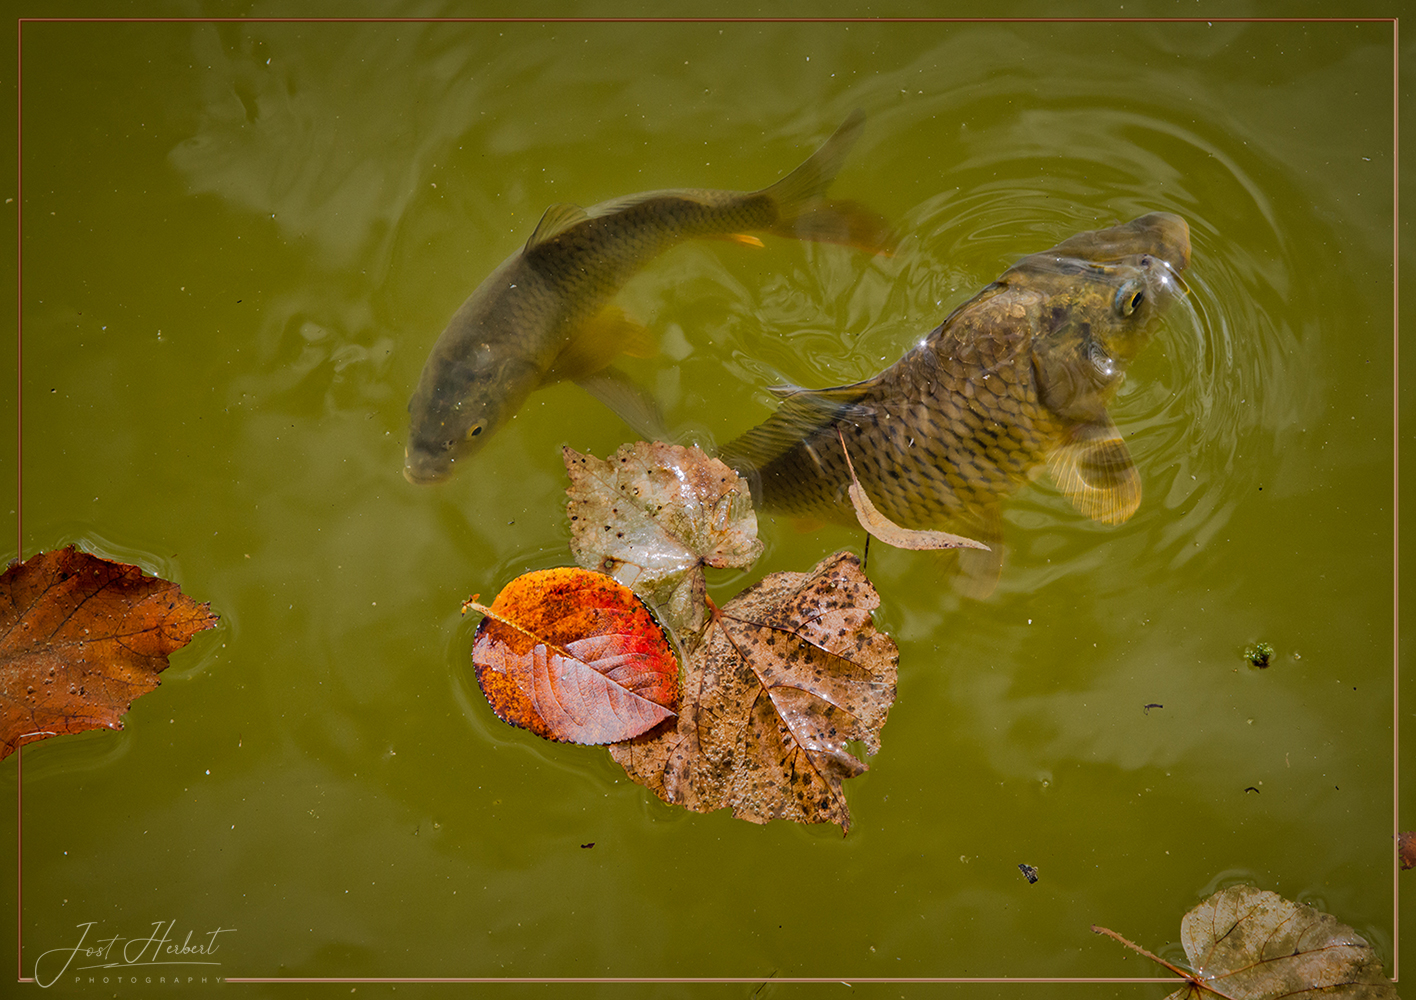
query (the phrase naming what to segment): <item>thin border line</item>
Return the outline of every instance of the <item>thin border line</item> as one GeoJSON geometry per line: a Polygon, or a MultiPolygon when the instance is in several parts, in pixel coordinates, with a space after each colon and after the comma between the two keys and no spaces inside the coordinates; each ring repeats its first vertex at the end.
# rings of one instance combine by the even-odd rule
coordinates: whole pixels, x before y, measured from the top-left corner
{"type": "Polygon", "coordinates": [[[560,977],[545,979],[522,977],[337,977],[330,978],[310,977],[268,978],[264,977],[222,977],[222,982],[236,984],[277,983],[352,983],[395,984],[428,983],[585,984],[635,984],[658,983],[693,984],[812,984],[831,983],[848,985],[863,984],[979,984],[1016,983],[1079,984],[1088,983],[1111,984],[1154,984],[1172,986],[1186,981],[1173,977],[1138,977],[1116,978],[1082,977],[923,977],[901,978],[879,977],[801,977],[757,976],[753,977],[654,977],[632,978],[610,977],[560,977]]]}
{"type": "Polygon", "coordinates": [[[1393,814],[1392,874],[1393,878],[1393,984],[1399,981],[1400,936],[1399,931],[1399,894],[1400,774],[1399,758],[1400,698],[1399,642],[1400,628],[1399,577],[1400,443],[1400,339],[1399,286],[1400,282],[1399,149],[1399,105],[1400,101],[1399,64],[1399,17],[1392,20],[1393,40],[1393,244],[1392,251],[1393,313],[1393,574],[1392,580],[1393,640],[1393,814]]]}
{"type": "MultiPolygon", "coordinates": [[[[16,337],[16,561],[23,561],[23,264],[23,165],[22,146],[23,78],[22,41],[24,22],[21,18],[17,24],[16,185],[16,290],[17,294],[16,337]]],[[[17,745],[15,754],[16,764],[16,840],[17,974],[23,982],[23,799],[22,746],[17,745]]]]}
{"type": "MultiPolygon", "coordinates": [[[[1399,701],[1399,520],[1400,498],[1399,268],[1400,228],[1399,205],[1399,17],[1153,17],[934,18],[930,17],[762,17],[758,18],[602,17],[568,18],[503,17],[434,18],[430,17],[344,18],[279,17],[18,17],[17,22],[17,117],[16,254],[17,309],[16,344],[16,560],[23,559],[23,161],[22,152],[23,82],[23,27],[28,23],[516,23],[542,24],[635,23],[703,24],[728,23],[764,24],[1055,23],[1110,24],[1151,23],[1390,23],[1393,33],[1393,592],[1393,875],[1392,984],[1399,983],[1399,857],[1397,842],[1400,830],[1399,701]]],[[[582,978],[469,977],[465,978],[302,978],[222,977],[228,983],[510,983],[522,984],[735,983],[983,983],[1174,983],[1170,978],[1061,978],[995,977],[884,978],[874,977],[582,978]]],[[[32,983],[23,973],[23,778],[22,773],[23,745],[16,748],[17,940],[17,982],[32,983]]]]}
{"type": "Polygon", "coordinates": [[[646,23],[699,24],[734,23],[756,24],[777,23],[797,24],[870,23],[890,24],[905,23],[1261,23],[1392,23],[1398,19],[1387,17],[1154,17],[1117,18],[1113,17],[960,18],[940,17],[745,17],[575,17],[559,18],[509,17],[100,17],[31,17],[18,19],[25,22],[44,23],[445,23],[528,23],[533,24],[646,23]]]}

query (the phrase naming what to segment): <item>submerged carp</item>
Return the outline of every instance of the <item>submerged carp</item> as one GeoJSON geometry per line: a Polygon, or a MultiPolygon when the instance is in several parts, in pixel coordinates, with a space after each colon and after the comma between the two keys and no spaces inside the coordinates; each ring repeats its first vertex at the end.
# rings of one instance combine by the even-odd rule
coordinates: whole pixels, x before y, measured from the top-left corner
{"type": "MultiPolygon", "coordinates": [[[[1115,524],[1128,518],[1140,504],[1141,484],[1128,450],[1105,408],[1128,363],[1148,339],[1153,321],[1183,288],[1178,275],[1190,262],[1189,226],[1177,215],[1156,212],[1115,227],[1075,235],[1046,251],[1025,257],[963,305],[898,362],[875,377],[855,384],[822,390],[780,390],[785,400],[774,415],[722,449],[722,459],[746,477],[758,502],[793,514],[855,525],[843,439],[865,492],[887,517],[910,528],[937,527],[947,522],[992,544],[1000,537],[999,501],[1049,462],[1056,483],[1082,513],[1115,524]]],[[[964,550],[960,557],[977,590],[990,589],[1002,562],[996,544],[992,553],[964,550]]]]}
{"type": "Polygon", "coordinates": [[[865,116],[855,111],[809,160],[781,180],[761,191],[671,190],[636,194],[583,209],[568,204],[549,207],[525,245],[492,272],[457,311],[431,351],[409,405],[410,429],[405,455],[404,477],[417,484],[445,479],[517,411],[534,389],[561,380],[575,380],[612,406],[616,400],[632,410],[636,404],[622,377],[606,366],[644,334],[608,303],[618,289],[653,257],[690,238],[768,232],[795,238],[847,243],[878,251],[885,249],[890,232],[882,219],[852,203],[826,200],[823,195],[859,135],[865,116]]]}

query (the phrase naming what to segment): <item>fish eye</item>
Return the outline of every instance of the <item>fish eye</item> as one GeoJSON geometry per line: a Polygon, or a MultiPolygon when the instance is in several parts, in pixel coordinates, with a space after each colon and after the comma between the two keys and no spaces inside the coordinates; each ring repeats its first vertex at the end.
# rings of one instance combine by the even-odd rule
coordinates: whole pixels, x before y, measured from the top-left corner
{"type": "Polygon", "coordinates": [[[1144,289],[1129,283],[1118,291],[1115,303],[1116,311],[1123,317],[1129,317],[1143,304],[1145,295],[1144,289]]]}
{"type": "Polygon", "coordinates": [[[466,433],[466,439],[470,440],[481,435],[484,429],[483,423],[479,422],[472,425],[466,433]]]}

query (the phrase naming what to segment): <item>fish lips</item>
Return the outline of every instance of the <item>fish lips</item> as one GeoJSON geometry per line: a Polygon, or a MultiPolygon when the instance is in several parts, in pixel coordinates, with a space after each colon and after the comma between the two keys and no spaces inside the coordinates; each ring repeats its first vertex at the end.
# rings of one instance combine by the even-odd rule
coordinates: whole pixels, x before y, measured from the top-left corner
{"type": "Polygon", "coordinates": [[[452,463],[438,458],[424,451],[411,448],[405,448],[405,462],[403,472],[405,479],[415,485],[432,485],[447,479],[452,473],[452,463]]]}

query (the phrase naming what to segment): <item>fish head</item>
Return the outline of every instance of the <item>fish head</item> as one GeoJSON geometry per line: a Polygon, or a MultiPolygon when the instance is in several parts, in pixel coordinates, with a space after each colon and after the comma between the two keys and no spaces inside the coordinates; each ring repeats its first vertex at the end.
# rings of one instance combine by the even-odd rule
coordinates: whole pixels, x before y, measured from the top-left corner
{"type": "Polygon", "coordinates": [[[1168,213],[1152,213],[1120,226],[1077,234],[1047,251],[1025,257],[999,279],[998,286],[1030,292],[1038,302],[1038,327],[1032,342],[1033,362],[1040,396],[1054,413],[1085,422],[1098,418],[1129,363],[1152,336],[1156,318],[1186,289],[1180,276],[1190,259],[1189,227],[1181,217],[1168,213]]]}
{"type": "Polygon", "coordinates": [[[518,410],[542,375],[530,362],[514,357],[499,357],[489,344],[482,344],[468,356],[448,365],[428,365],[409,404],[410,428],[405,453],[404,476],[411,483],[423,485],[439,482],[451,476],[457,467],[481,449],[502,423],[518,410]]]}

